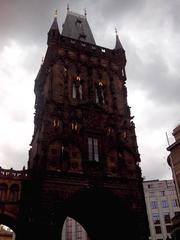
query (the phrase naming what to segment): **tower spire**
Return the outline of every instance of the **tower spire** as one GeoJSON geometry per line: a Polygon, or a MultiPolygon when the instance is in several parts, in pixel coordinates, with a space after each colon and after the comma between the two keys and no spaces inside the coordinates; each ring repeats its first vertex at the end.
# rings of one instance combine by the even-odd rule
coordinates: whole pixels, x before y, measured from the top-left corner
{"type": "Polygon", "coordinates": [[[69,4],[68,2],[67,7],[67,12],[69,12],[70,11],[69,4]]]}
{"type": "Polygon", "coordinates": [[[56,9],[54,14],[54,18],[57,18],[58,14],[58,10],[56,9]]]}
{"type": "Polygon", "coordinates": [[[57,20],[58,12],[56,8],[54,15],[54,20],[51,26],[50,30],[58,30],[59,32],[59,29],[57,20]]]}
{"type": "Polygon", "coordinates": [[[87,11],[85,7],[84,9],[84,13],[85,19],[87,16],[87,11]]]}
{"type": "Polygon", "coordinates": [[[58,13],[57,10],[55,10],[53,23],[52,24],[48,33],[48,44],[51,43],[53,43],[59,39],[60,34],[58,25],[57,18],[58,13]]]}
{"type": "Polygon", "coordinates": [[[114,49],[118,50],[119,49],[123,49],[123,47],[119,39],[117,28],[115,27],[116,41],[115,48],[114,49]]]}

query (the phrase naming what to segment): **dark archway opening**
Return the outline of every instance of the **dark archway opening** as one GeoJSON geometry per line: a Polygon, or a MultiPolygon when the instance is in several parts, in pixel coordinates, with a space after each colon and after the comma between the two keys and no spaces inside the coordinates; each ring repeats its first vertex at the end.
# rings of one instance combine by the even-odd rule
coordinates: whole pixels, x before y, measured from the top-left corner
{"type": "Polygon", "coordinates": [[[102,188],[97,188],[93,187],[91,188],[82,190],[73,196],[66,204],[64,210],[64,215],[68,216],[74,219],[81,224],[86,231],[88,235],[90,240],[99,240],[101,239],[106,240],[121,239],[124,235],[126,239],[132,239],[134,240],[139,239],[139,235],[137,223],[138,221],[135,217],[134,213],[130,211],[126,203],[121,200],[111,192],[106,190],[102,188]]]}

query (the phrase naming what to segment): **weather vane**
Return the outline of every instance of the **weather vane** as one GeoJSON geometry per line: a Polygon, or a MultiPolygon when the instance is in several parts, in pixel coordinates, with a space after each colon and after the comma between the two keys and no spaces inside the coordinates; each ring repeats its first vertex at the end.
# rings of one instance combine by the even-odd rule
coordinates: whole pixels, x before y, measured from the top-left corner
{"type": "Polygon", "coordinates": [[[117,28],[115,26],[115,34],[118,35],[117,28]]]}
{"type": "Polygon", "coordinates": [[[56,8],[54,15],[55,18],[57,18],[58,14],[58,10],[56,8]]]}
{"type": "Polygon", "coordinates": [[[84,16],[87,17],[87,11],[85,7],[84,12],[84,16]]]}

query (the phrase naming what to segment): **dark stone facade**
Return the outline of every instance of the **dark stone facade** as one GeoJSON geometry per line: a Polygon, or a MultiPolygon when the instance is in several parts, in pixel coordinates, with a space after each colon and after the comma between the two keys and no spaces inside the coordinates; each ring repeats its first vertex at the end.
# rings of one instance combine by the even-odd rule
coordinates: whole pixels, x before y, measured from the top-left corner
{"type": "Polygon", "coordinates": [[[46,55],[35,82],[35,90],[36,100],[35,104],[34,131],[29,154],[27,177],[21,181],[21,199],[17,204],[19,208],[16,218],[16,232],[18,240],[33,239],[61,239],[61,229],[67,216],[74,218],[85,228],[91,240],[102,239],[120,239],[125,233],[126,239],[148,240],[149,231],[142,182],[141,170],[139,165],[140,159],[136,139],[135,128],[127,101],[126,76],[125,69],[126,61],[125,52],[122,48],[111,50],[81,41],[62,36],[55,21],[48,34],[48,47],[46,55]]]}

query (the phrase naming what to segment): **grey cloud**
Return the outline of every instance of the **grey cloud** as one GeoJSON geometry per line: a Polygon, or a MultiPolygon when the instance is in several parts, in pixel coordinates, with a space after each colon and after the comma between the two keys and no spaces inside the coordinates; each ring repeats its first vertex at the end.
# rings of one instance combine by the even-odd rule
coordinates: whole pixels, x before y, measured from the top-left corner
{"type": "Polygon", "coordinates": [[[10,168],[21,169],[22,169],[23,166],[27,166],[27,161],[28,153],[27,149],[19,150],[18,150],[14,148],[8,144],[3,144],[5,145],[1,146],[1,151],[5,157],[2,159],[1,160],[1,167],[8,169],[10,168]]]}
{"type": "Polygon", "coordinates": [[[152,63],[141,65],[141,69],[143,69],[140,74],[141,75],[136,74],[136,79],[135,83],[142,84],[145,91],[148,91],[149,98],[153,100],[154,101],[158,100],[156,101],[160,102],[164,104],[172,104],[177,101],[180,102],[180,97],[179,93],[180,85],[180,81],[179,77],[177,73],[170,73],[168,67],[164,61],[160,57],[156,57],[152,63]]]}

